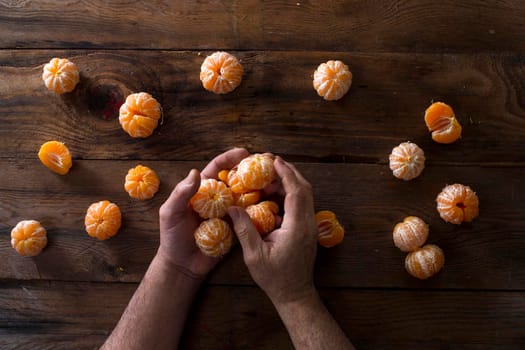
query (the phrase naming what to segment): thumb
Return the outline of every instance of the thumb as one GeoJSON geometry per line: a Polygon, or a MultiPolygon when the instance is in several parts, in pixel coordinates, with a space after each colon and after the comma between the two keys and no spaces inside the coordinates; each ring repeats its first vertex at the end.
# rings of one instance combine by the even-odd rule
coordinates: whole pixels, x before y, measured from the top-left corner
{"type": "Polygon", "coordinates": [[[228,208],[228,213],[232,220],[234,226],[234,230],[237,236],[242,248],[244,253],[251,253],[257,250],[262,242],[260,235],[256,229],[246,211],[239,207],[231,206],[233,207],[228,208]]]}
{"type": "Polygon", "coordinates": [[[186,178],[179,182],[161,208],[161,211],[165,211],[168,216],[181,215],[185,213],[188,206],[188,203],[192,196],[196,193],[199,188],[200,184],[200,178],[199,173],[196,169],[192,169],[186,178]]]}

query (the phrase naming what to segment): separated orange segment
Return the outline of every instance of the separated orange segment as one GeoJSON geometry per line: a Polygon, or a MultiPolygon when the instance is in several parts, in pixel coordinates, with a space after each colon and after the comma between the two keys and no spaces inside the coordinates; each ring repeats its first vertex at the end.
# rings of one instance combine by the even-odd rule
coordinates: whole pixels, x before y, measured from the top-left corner
{"type": "Polygon", "coordinates": [[[275,215],[277,215],[279,211],[279,207],[275,202],[271,201],[264,201],[257,204],[251,205],[246,208],[246,211],[260,235],[265,235],[271,232],[275,229],[276,225],[275,215]]]}
{"type": "Polygon", "coordinates": [[[38,155],[39,158],[44,165],[51,170],[56,173],[63,175],[67,174],[72,165],[72,158],[71,154],[69,150],[64,143],[57,141],[50,141],[43,144],[40,148],[38,155]]]}
{"type": "Polygon", "coordinates": [[[104,200],[91,204],[87,211],[85,218],[85,227],[86,231],[90,236],[101,240],[105,240],[116,235],[121,225],[121,213],[119,207],[115,204],[106,200],[104,200]]]}
{"type": "Polygon", "coordinates": [[[52,91],[58,94],[61,94],[73,91],[79,80],[79,72],[77,66],[72,62],[64,58],[54,58],[44,66],[42,77],[47,88],[52,91]]]}
{"type": "Polygon", "coordinates": [[[327,248],[332,247],[339,244],[343,241],[344,237],[344,229],[338,220],[335,214],[332,211],[324,210],[316,213],[315,216],[316,221],[318,230],[318,241],[320,245],[327,248]]]}
{"type": "Polygon", "coordinates": [[[463,222],[470,222],[479,215],[479,201],[475,192],[468,186],[460,184],[453,184],[445,187],[436,199],[437,205],[437,209],[442,219],[453,224],[460,224],[463,222]]]}
{"type": "Polygon", "coordinates": [[[125,102],[120,108],[119,115],[119,121],[124,131],[125,131],[132,137],[137,137],[144,138],[151,135],[158,124],[161,114],[161,107],[157,100],[148,93],[142,92],[128,95],[125,102]]]}
{"type": "Polygon", "coordinates": [[[408,252],[416,250],[422,246],[427,240],[429,233],[429,226],[421,219],[414,216],[407,217],[401,222],[395,225],[393,232],[393,239],[395,246],[404,252],[408,252]]]}
{"type": "Polygon", "coordinates": [[[421,279],[426,279],[434,275],[440,271],[444,265],[445,258],[442,249],[435,245],[429,244],[415,251],[408,253],[408,254],[405,260],[405,267],[408,273],[414,277],[421,279]]]}
{"type": "Polygon", "coordinates": [[[231,248],[233,240],[233,232],[227,222],[218,218],[212,218],[202,222],[194,233],[196,244],[205,255],[212,257],[219,257],[228,253],[231,248]]]}
{"type": "Polygon", "coordinates": [[[313,86],[317,93],[326,100],[337,100],[343,97],[348,91],[352,83],[352,74],[347,65],[338,60],[330,60],[325,63],[320,64],[314,73],[313,86]]]}
{"type": "Polygon", "coordinates": [[[218,94],[225,94],[230,92],[240,85],[243,73],[243,68],[236,57],[226,52],[216,52],[206,58],[201,66],[200,79],[205,89],[218,94]]]}
{"type": "Polygon", "coordinates": [[[261,191],[255,190],[257,191],[253,191],[244,193],[237,193],[233,192],[234,201],[234,205],[237,206],[241,207],[246,208],[251,205],[257,204],[259,201],[261,197],[261,191]]]}
{"type": "Polygon", "coordinates": [[[423,150],[415,144],[410,142],[404,142],[394,148],[389,156],[389,165],[395,177],[407,181],[416,178],[421,174],[425,166],[425,158],[423,150]]]}
{"type": "Polygon", "coordinates": [[[129,170],[125,178],[125,182],[124,186],[130,197],[142,200],[150,199],[155,195],[159,188],[160,181],[155,171],[145,166],[141,165],[137,165],[136,167],[129,170]]]}
{"type": "Polygon", "coordinates": [[[47,244],[47,235],[46,231],[38,221],[34,220],[22,220],[11,230],[11,246],[22,256],[35,256],[39,254],[47,244]]]}
{"type": "Polygon", "coordinates": [[[200,217],[204,219],[213,218],[218,218],[223,217],[226,213],[228,208],[233,205],[234,201],[233,195],[231,189],[227,187],[225,183],[212,179],[203,179],[201,182],[198,192],[190,199],[190,203],[194,211],[198,213],[200,217]]]}
{"type": "Polygon", "coordinates": [[[432,139],[439,143],[448,144],[455,141],[461,137],[462,128],[455,116],[454,112],[450,106],[442,102],[437,102],[428,107],[425,113],[425,122],[428,128],[432,133],[432,139]]]}

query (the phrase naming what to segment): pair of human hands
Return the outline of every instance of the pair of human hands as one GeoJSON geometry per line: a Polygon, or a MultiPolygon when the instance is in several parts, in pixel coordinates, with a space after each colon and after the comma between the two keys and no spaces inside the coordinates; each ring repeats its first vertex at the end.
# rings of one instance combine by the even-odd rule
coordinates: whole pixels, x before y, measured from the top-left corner
{"type": "MultiPolygon", "coordinates": [[[[232,220],[235,232],[242,248],[244,260],[254,281],[263,289],[274,303],[286,302],[300,298],[313,290],[313,269],[317,247],[317,229],[315,218],[311,185],[292,164],[287,163],[279,157],[275,157],[274,166],[279,179],[269,190],[284,195],[284,213],[280,227],[263,238],[258,233],[244,209],[237,207],[228,208],[228,213],[232,220]]],[[[160,240],[159,255],[175,267],[196,280],[202,280],[221,259],[205,256],[196,245],[193,234],[201,220],[189,205],[190,198],[198,191],[201,179],[216,178],[220,170],[232,168],[250,154],[245,149],[236,148],[216,156],[200,173],[196,169],[191,170],[186,178],[179,182],[159,211],[160,227],[160,240]]]]}

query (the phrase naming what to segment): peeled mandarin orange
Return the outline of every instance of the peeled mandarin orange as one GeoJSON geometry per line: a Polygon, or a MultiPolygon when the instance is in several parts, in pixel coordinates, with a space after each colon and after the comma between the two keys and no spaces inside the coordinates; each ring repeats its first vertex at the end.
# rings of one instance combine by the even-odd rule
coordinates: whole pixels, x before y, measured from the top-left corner
{"type": "Polygon", "coordinates": [[[395,177],[407,181],[415,178],[419,176],[425,167],[425,158],[423,150],[413,143],[409,142],[404,142],[394,148],[389,157],[389,165],[395,177]]]}
{"type": "Polygon", "coordinates": [[[218,218],[223,217],[226,213],[228,208],[233,205],[234,201],[231,189],[227,187],[225,183],[212,179],[203,179],[201,182],[198,192],[190,199],[190,203],[194,211],[198,213],[200,217],[204,219],[213,218],[218,218]]]}
{"type": "Polygon", "coordinates": [[[448,144],[455,141],[461,137],[462,128],[455,116],[454,112],[450,106],[442,102],[435,102],[429,107],[427,109],[425,113],[425,122],[428,128],[432,133],[432,139],[439,143],[448,144]]]}
{"type": "Polygon", "coordinates": [[[38,221],[34,220],[22,220],[11,230],[11,246],[22,256],[35,256],[39,254],[47,244],[47,238],[46,231],[38,221]]]}
{"type": "Polygon", "coordinates": [[[120,108],[119,115],[119,121],[124,131],[125,131],[132,137],[137,137],[144,138],[150,136],[158,125],[158,121],[161,115],[161,107],[157,100],[148,93],[143,92],[128,95],[125,102],[120,108]]]}
{"type": "Polygon", "coordinates": [[[279,211],[279,207],[275,202],[271,201],[264,201],[257,204],[251,205],[246,208],[246,211],[260,235],[265,235],[269,233],[275,229],[276,223],[275,216],[279,211]]]}
{"type": "Polygon", "coordinates": [[[416,250],[422,246],[427,240],[429,233],[428,225],[420,218],[413,216],[406,217],[402,222],[395,225],[393,232],[393,239],[395,246],[404,252],[408,252],[416,250]]]}
{"type": "Polygon", "coordinates": [[[453,184],[445,187],[436,199],[437,205],[437,209],[442,219],[449,223],[460,224],[463,222],[469,222],[478,216],[479,210],[479,201],[475,192],[468,186],[460,184],[453,184]]]}
{"type": "Polygon", "coordinates": [[[318,241],[321,246],[328,248],[332,247],[339,244],[343,241],[344,235],[344,229],[333,212],[328,210],[324,210],[316,213],[315,216],[316,221],[318,230],[318,241]]]}
{"type": "Polygon", "coordinates": [[[234,201],[234,205],[237,206],[241,207],[246,208],[251,205],[257,204],[259,201],[261,197],[261,192],[257,190],[256,191],[252,191],[244,193],[237,193],[233,192],[234,201]]]}
{"type": "Polygon", "coordinates": [[[348,91],[352,82],[352,74],[347,65],[338,60],[330,60],[325,63],[320,64],[314,73],[313,86],[317,93],[326,100],[337,100],[343,97],[348,91]]]}
{"type": "Polygon", "coordinates": [[[106,200],[104,200],[91,204],[87,211],[85,218],[85,225],[86,231],[90,236],[101,240],[105,240],[116,235],[121,225],[121,213],[119,207],[115,204],[106,200]]]}
{"type": "Polygon", "coordinates": [[[226,52],[216,52],[211,55],[206,57],[201,67],[200,78],[204,88],[209,91],[219,94],[225,94],[230,92],[240,85],[243,73],[243,68],[236,57],[226,52]]]}
{"type": "Polygon", "coordinates": [[[136,167],[129,170],[125,178],[125,182],[124,186],[130,197],[142,200],[150,199],[155,195],[159,188],[160,181],[155,171],[154,171],[148,167],[141,165],[137,165],[136,167]]]}
{"type": "MultiPolygon", "coordinates": [[[[254,154],[243,159],[238,165],[236,172],[244,189],[251,191],[252,190],[261,190],[275,180],[274,158],[269,154],[254,154]]],[[[230,183],[233,191],[236,192],[233,185],[230,183]]]]}
{"type": "Polygon", "coordinates": [[[69,150],[64,143],[57,141],[50,141],[45,143],[41,146],[38,154],[39,158],[44,165],[51,170],[56,173],[63,175],[67,174],[72,165],[72,159],[71,154],[69,150]]]}
{"type": "Polygon", "coordinates": [[[436,245],[429,244],[408,254],[405,260],[405,267],[408,273],[414,277],[421,279],[426,279],[438,273],[443,267],[445,259],[443,251],[436,245]]]}
{"type": "Polygon", "coordinates": [[[202,222],[194,233],[194,237],[197,245],[204,254],[211,257],[219,257],[228,253],[231,248],[233,240],[233,233],[228,223],[221,219],[217,218],[212,218],[202,222]]]}
{"type": "Polygon", "coordinates": [[[42,77],[48,89],[58,94],[61,94],[73,91],[79,80],[79,74],[77,66],[72,62],[64,58],[54,58],[44,66],[42,77]]]}

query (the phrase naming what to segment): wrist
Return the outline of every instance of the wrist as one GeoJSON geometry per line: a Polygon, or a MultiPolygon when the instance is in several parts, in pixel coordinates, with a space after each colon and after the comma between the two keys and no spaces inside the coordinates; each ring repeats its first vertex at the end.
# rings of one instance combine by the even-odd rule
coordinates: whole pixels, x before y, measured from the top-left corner
{"type": "Polygon", "coordinates": [[[303,288],[296,292],[292,293],[282,293],[270,296],[269,294],[270,299],[276,308],[278,310],[288,308],[292,308],[296,306],[300,306],[309,305],[318,302],[320,299],[319,295],[314,285],[310,285],[310,286],[303,288]]]}
{"type": "Polygon", "coordinates": [[[177,263],[168,257],[159,249],[156,254],[151,263],[150,267],[154,269],[158,273],[165,277],[164,278],[168,280],[179,281],[184,281],[185,285],[199,287],[204,280],[205,276],[198,275],[192,272],[185,267],[177,263]]]}

